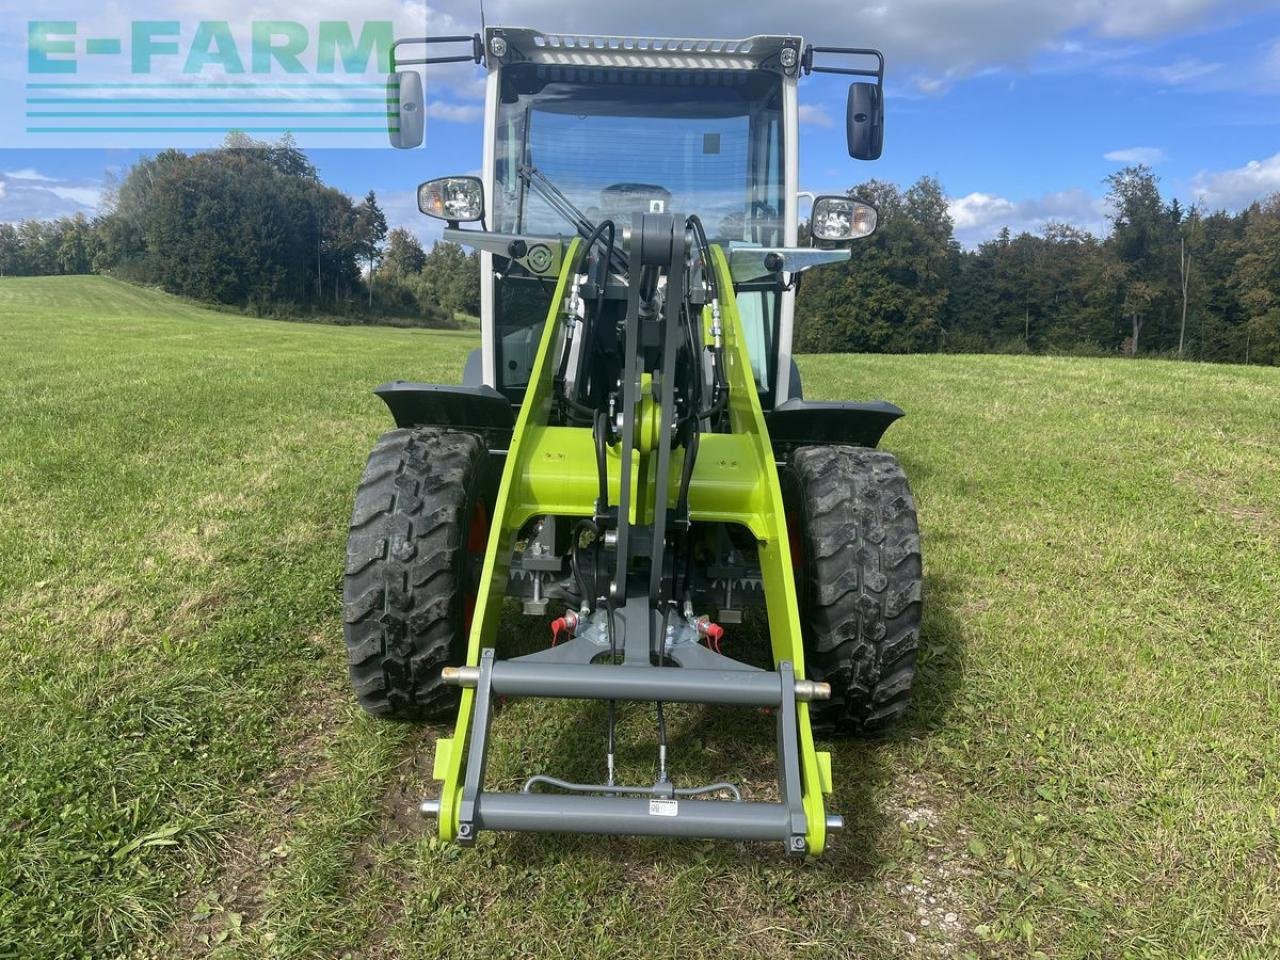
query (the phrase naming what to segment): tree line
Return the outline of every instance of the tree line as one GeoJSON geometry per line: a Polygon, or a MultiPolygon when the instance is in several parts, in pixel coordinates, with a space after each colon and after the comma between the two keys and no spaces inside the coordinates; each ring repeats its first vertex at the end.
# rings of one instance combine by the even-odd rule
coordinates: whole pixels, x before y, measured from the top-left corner
{"type": "Polygon", "coordinates": [[[1122,169],[1107,179],[1110,234],[1103,239],[1068,224],[1049,224],[1040,234],[1002,232],[973,250],[962,250],[956,241],[945,195],[937,180],[925,177],[904,191],[891,184],[871,180],[847,192],[878,207],[879,227],[872,237],[858,242],[848,267],[814,270],[804,276],[797,300],[797,347],[810,352],[1026,352],[1171,356],[1217,362],[1280,363],[1280,193],[1237,212],[1209,211],[1162,198],[1157,176],[1142,165],[1122,169]]]}
{"type": "MultiPolygon", "coordinates": [[[[1146,166],[1132,166],[1107,179],[1110,232],[1103,238],[1066,224],[1051,224],[1038,234],[1008,231],[968,251],[958,244],[942,185],[926,177],[905,189],[874,179],[847,192],[876,206],[880,224],[874,236],[857,242],[850,263],[804,274],[797,294],[796,349],[811,352],[1020,352],[1176,356],[1214,362],[1280,363],[1280,194],[1235,212],[1209,211],[1162,197],[1158,177],[1146,166]]],[[[321,181],[313,164],[289,139],[268,145],[235,135],[220,149],[191,154],[172,150],[138,161],[119,182],[100,216],[0,225],[0,275],[99,272],[264,315],[307,315],[340,320],[450,326],[458,315],[479,313],[479,257],[454,244],[438,242],[428,252],[408,230],[389,228],[374,192],[357,201],[321,181]]]]}
{"type": "Polygon", "coordinates": [[[360,202],[321,181],[313,164],[289,139],[268,145],[234,134],[221,149],[189,154],[171,149],[136,162],[111,192],[103,213],[91,220],[82,215],[55,220],[0,224],[0,276],[103,273],[202,301],[235,307],[260,315],[330,318],[348,322],[376,322],[453,327],[456,313],[479,313],[478,260],[451,243],[427,253],[408,231],[391,230],[372,190],[360,202]],[[459,271],[475,275],[472,285],[453,275],[459,271]]]}

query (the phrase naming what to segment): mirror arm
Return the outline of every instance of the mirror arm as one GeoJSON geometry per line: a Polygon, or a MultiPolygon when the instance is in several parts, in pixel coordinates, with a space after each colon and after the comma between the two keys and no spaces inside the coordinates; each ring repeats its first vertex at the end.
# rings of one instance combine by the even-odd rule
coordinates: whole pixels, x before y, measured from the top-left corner
{"type": "Polygon", "coordinates": [[[479,33],[471,35],[458,35],[434,37],[403,38],[393,41],[390,53],[391,65],[390,72],[397,72],[401,66],[462,62],[482,63],[484,59],[484,45],[479,33]],[[396,51],[401,45],[420,44],[427,45],[443,43],[470,43],[473,51],[468,55],[455,55],[444,57],[430,57],[410,59],[398,59],[396,51]]]}
{"type": "Polygon", "coordinates": [[[810,247],[736,247],[731,242],[728,256],[731,274],[735,283],[743,283],[783,273],[791,273],[793,278],[810,268],[849,260],[852,255],[852,249],[822,249],[810,247]]]}
{"type": "Polygon", "coordinates": [[[873,77],[879,86],[883,85],[885,62],[883,53],[877,49],[828,46],[818,46],[808,44],[802,56],[801,63],[804,74],[823,73],[854,76],[873,77]],[[876,69],[826,66],[818,66],[814,64],[814,54],[827,53],[863,57],[874,57],[878,63],[876,69]]]}
{"type": "Polygon", "coordinates": [[[563,237],[525,234],[511,234],[479,230],[466,230],[450,223],[442,233],[442,239],[487,252],[517,262],[535,276],[555,276],[559,273],[566,242],[563,237]]]}

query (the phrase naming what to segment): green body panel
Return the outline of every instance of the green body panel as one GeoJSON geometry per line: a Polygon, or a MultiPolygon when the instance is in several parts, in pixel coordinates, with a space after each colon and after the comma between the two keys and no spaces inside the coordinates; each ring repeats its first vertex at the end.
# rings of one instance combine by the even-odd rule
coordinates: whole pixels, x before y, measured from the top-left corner
{"type": "MultiPolygon", "coordinates": [[[[734,298],[728,296],[721,305],[729,395],[730,434],[704,434],[688,492],[691,519],[746,525],[758,541],[774,663],[792,662],[797,679],[804,677],[804,654],[782,495],[772,451],[734,298]]],[[[599,483],[591,428],[548,426],[555,364],[552,357],[569,281],[577,266],[579,243],[575,240],[566,254],[525,397],[510,444],[498,496],[467,653],[467,665],[478,665],[481,649],[493,645],[501,615],[514,539],[524,522],[539,515],[592,516],[599,483]]],[[[474,691],[464,688],[453,736],[437,741],[435,777],[443,781],[439,822],[442,839],[453,840],[457,828],[465,747],[474,711],[474,691]]],[[[815,752],[807,703],[798,703],[802,782],[810,854],[820,854],[825,844],[824,792],[830,792],[829,757],[815,752]]],[[[657,458],[650,455],[659,412],[647,398],[639,416],[637,454],[633,459],[633,523],[651,521],[653,505],[645,502],[644,492],[655,489],[657,458]]],[[[608,450],[610,502],[619,502],[621,448],[608,450]]],[[[670,459],[670,506],[675,506],[684,450],[675,449],[670,459]]],[[[719,247],[712,252],[721,290],[733,289],[727,261],[719,247]]]]}

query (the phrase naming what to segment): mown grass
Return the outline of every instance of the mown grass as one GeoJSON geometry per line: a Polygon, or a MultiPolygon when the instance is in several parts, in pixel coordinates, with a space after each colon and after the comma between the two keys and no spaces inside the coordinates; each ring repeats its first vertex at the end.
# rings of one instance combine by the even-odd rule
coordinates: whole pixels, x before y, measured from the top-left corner
{"type": "MultiPolygon", "coordinates": [[[[917,703],[904,730],[878,743],[837,743],[834,805],[850,823],[825,859],[797,864],[770,847],[490,835],[469,851],[439,845],[410,809],[426,793],[435,729],[381,724],[357,714],[346,691],[338,590],[351,493],[370,444],[389,421],[368,387],[395,377],[455,380],[475,334],[321,327],[227,317],[102,278],[0,279],[0,956],[691,956],[1272,957],[1280,954],[1280,614],[1280,370],[1150,362],[983,357],[805,357],[800,364],[810,396],[891,398],[910,413],[886,438],[915,483],[925,536],[928,606],[917,703]]],[[[598,772],[600,746],[592,707],[517,702],[496,717],[492,779],[509,783],[525,772],[598,772]]],[[[772,746],[768,719],[686,711],[674,719],[676,772],[765,780],[772,746]]],[[[651,766],[647,717],[628,716],[627,763],[651,766]]],[[[509,639],[543,627],[513,622],[509,639]]]]}

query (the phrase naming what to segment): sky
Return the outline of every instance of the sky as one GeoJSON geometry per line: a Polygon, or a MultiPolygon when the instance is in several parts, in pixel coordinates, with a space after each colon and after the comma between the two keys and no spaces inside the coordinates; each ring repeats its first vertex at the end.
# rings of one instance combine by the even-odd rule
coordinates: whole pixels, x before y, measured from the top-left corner
{"type": "MultiPolygon", "coordinates": [[[[1129,163],[1147,163],[1160,176],[1165,194],[1212,209],[1237,209],[1280,189],[1280,0],[798,0],[792,4],[658,0],[636,5],[610,5],[594,0],[488,0],[486,22],[563,32],[731,38],[758,33],[791,33],[818,44],[880,47],[887,57],[885,150],[880,161],[862,163],[848,158],[842,126],[846,82],[816,74],[801,81],[800,186],[807,191],[840,192],[870,177],[907,185],[923,175],[938,177],[949,199],[957,237],[968,247],[989,238],[1003,227],[1037,232],[1051,221],[1070,223],[1100,234],[1106,233],[1105,178],[1129,163]]],[[[308,151],[324,180],[358,197],[375,190],[393,226],[407,226],[428,241],[435,236],[434,223],[416,212],[413,187],[436,175],[475,172],[480,164],[480,70],[467,63],[429,68],[426,146],[418,150],[322,149],[308,151]]],[[[112,181],[145,151],[136,150],[0,148],[0,222],[98,211],[112,181]]],[[[433,33],[470,33],[480,27],[478,3],[447,0],[425,8],[419,0],[381,0],[433,33]]],[[[201,17],[266,7],[276,19],[326,6],[337,16],[354,16],[344,0],[200,0],[201,17]]],[[[13,98],[23,95],[18,71],[0,69],[0,88],[13,98]]],[[[129,0],[116,0],[107,6],[130,14],[129,0]]]]}

